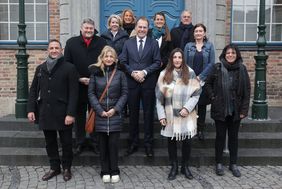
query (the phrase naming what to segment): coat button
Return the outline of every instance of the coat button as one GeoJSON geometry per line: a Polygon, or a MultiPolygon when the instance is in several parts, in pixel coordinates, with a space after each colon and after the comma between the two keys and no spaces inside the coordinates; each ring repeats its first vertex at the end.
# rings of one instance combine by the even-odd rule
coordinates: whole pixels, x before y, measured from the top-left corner
{"type": "Polygon", "coordinates": [[[48,90],[48,94],[49,93],[52,91],[48,90]]]}
{"type": "Polygon", "coordinates": [[[51,80],[51,77],[49,77],[49,80],[51,80]]]}

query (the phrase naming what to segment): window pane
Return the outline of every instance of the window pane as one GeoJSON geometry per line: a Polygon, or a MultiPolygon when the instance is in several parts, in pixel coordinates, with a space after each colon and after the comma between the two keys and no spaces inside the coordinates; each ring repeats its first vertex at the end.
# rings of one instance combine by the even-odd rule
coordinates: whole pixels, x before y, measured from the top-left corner
{"type": "Polygon", "coordinates": [[[48,33],[47,29],[47,25],[45,24],[37,24],[36,27],[36,40],[48,40],[47,37],[47,31],[48,33]]]}
{"type": "Polygon", "coordinates": [[[257,5],[258,4],[258,0],[245,0],[246,5],[257,5]]]}
{"type": "Polygon", "coordinates": [[[233,34],[232,38],[233,36],[233,41],[243,41],[244,39],[244,25],[242,24],[234,24],[233,27],[233,34]]]}
{"type": "Polygon", "coordinates": [[[7,0],[0,0],[0,3],[7,3],[9,1],[7,0]]]}
{"type": "Polygon", "coordinates": [[[10,27],[10,40],[17,40],[18,34],[18,24],[11,24],[10,27]]]}
{"type": "Polygon", "coordinates": [[[34,24],[27,24],[26,31],[26,35],[28,40],[34,40],[34,24]]]}
{"type": "Polygon", "coordinates": [[[233,15],[234,15],[233,18],[233,22],[237,23],[241,23],[244,22],[244,10],[243,6],[233,6],[233,12],[234,10],[233,15]]]}
{"type": "Polygon", "coordinates": [[[266,0],[265,3],[267,5],[271,5],[271,4],[273,0],[266,0]]]}
{"type": "Polygon", "coordinates": [[[36,21],[39,22],[47,22],[47,6],[43,5],[39,5],[37,6],[36,7],[36,21]]]}
{"type": "Polygon", "coordinates": [[[25,0],[25,3],[34,3],[34,0],[25,0]]]}
{"type": "Polygon", "coordinates": [[[265,36],[267,41],[270,41],[270,25],[268,24],[266,24],[266,31],[265,29],[266,33],[265,36]]]}
{"type": "Polygon", "coordinates": [[[19,3],[19,0],[10,0],[10,3],[19,3]]]}
{"type": "Polygon", "coordinates": [[[282,4],[282,0],[273,0],[273,4],[282,4]]]}
{"type": "Polygon", "coordinates": [[[258,13],[257,6],[246,6],[246,22],[249,23],[257,23],[257,17],[258,13]]]}
{"type": "Polygon", "coordinates": [[[11,5],[10,8],[11,13],[10,14],[10,21],[13,22],[19,22],[19,6],[15,5],[11,5]]]}
{"type": "Polygon", "coordinates": [[[34,6],[32,5],[25,5],[25,20],[28,22],[33,22],[34,20],[34,6]]]}
{"type": "Polygon", "coordinates": [[[272,21],[274,23],[282,23],[282,6],[273,6],[273,10],[272,21]]]}
{"type": "Polygon", "coordinates": [[[272,41],[276,41],[277,43],[277,41],[281,42],[282,40],[282,24],[275,24],[273,25],[272,26],[272,32],[271,39],[272,41]]]}
{"type": "Polygon", "coordinates": [[[233,0],[233,4],[236,5],[244,5],[244,0],[233,0]]]}
{"type": "Polygon", "coordinates": [[[266,6],[265,15],[265,21],[266,23],[270,23],[271,9],[271,7],[270,6],[266,6]]]}
{"type": "Polygon", "coordinates": [[[8,40],[8,24],[6,23],[0,23],[0,40],[8,40]]]}
{"type": "Polygon", "coordinates": [[[8,5],[0,5],[0,21],[8,21],[8,5]]]}
{"type": "Polygon", "coordinates": [[[257,38],[257,25],[255,24],[247,24],[246,27],[246,41],[255,41],[257,38]]]}
{"type": "Polygon", "coordinates": [[[47,0],[36,0],[36,3],[47,3],[47,0]]]}

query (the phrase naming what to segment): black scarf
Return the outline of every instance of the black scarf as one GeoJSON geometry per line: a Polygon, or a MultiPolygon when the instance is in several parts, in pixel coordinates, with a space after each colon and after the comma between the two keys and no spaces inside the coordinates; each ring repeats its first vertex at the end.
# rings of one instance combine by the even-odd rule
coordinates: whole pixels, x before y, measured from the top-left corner
{"type": "Polygon", "coordinates": [[[181,22],[179,26],[180,29],[184,31],[181,37],[180,47],[183,51],[185,46],[189,41],[189,40],[193,27],[192,23],[191,23],[187,25],[185,25],[181,22]]]}
{"type": "Polygon", "coordinates": [[[132,31],[135,27],[135,24],[133,23],[127,24],[125,23],[123,24],[123,28],[126,32],[127,30],[128,35],[130,36],[130,35],[132,31]]]}
{"type": "Polygon", "coordinates": [[[221,67],[222,81],[221,80],[222,87],[222,92],[224,100],[225,105],[225,117],[229,115],[232,115],[234,110],[234,105],[232,101],[232,93],[230,92],[230,88],[231,90],[233,84],[230,80],[230,75],[229,71],[233,71],[237,69],[239,69],[238,87],[236,92],[238,96],[242,96],[243,94],[247,89],[246,77],[247,77],[243,67],[242,60],[242,59],[237,60],[234,64],[231,64],[227,62],[223,57],[220,61],[221,61],[221,67]]]}

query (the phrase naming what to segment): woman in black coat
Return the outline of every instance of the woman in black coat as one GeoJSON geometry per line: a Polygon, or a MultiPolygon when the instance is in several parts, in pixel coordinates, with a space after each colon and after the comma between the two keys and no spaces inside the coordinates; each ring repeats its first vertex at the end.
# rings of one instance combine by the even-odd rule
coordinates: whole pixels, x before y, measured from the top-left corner
{"type": "Polygon", "coordinates": [[[109,46],[113,47],[118,55],[121,53],[124,43],[129,37],[126,31],[121,28],[122,22],[121,18],[117,15],[112,14],[108,19],[107,25],[108,29],[108,30],[101,35],[102,38],[104,38],[109,46]]]}
{"type": "Polygon", "coordinates": [[[171,37],[169,29],[166,23],[166,19],[165,14],[161,12],[156,12],[153,18],[154,20],[154,26],[149,31],[149,37],[150,35],[153,39],[157,40],[159,45],[161,57],[161,71],[165,68],[168,63],[168,59],[171,51],[172,49],[171,37]]]}
{"type": "Polygon", "coordinates": [[[250,98],[250,82],[247,70],[243,62],[240,52],[237,46],[231,44],[226,46],[223,50],[219,58],[220,62],[214,65],[210,75],[208,77],[206,83],[206,91],[211,100],[211,117],[215,120],[216,132],[215,150],[216,170],[216,174],[220,176],[224,174],[223,164],[222,166],[223,158],[223,150],[225,142],[226,133],[228,130],[228,146],[230,153],[230,159],[229,168],[233,175],[237,177],[242,176],[237,166],[238,140],[238,135],[241,119],[245,118],[248,114],[250,98]]]}
{"type": "Polygon", "coordinates": [[[109,46],[105,46],[98,58],[98,62],[90,66],[91,75],[88,90],[88,95],[91,106],[96,113],[95,122],[95,132],[97,132],[99,136],[100,153],[101,167],[101,174],[103,182],[110,182],[114,183],[120,181],[119,174],[120,172],[118,166],[118,145],[120,132],[122,129],[122,111],[127,99],[128,90],[127,86],[127,82],[125,74],[121,71],[117,70],[107,91],[105,96],[100,103],[98,100],[102,94],[113,72],[116,67],[117,55],[114,49],[109,46]]]}

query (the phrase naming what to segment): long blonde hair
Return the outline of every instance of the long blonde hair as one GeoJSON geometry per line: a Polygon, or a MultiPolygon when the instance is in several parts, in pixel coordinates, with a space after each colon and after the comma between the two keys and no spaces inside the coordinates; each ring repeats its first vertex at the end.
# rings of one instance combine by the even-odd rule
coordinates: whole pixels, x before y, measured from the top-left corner
{"type": "Polygon", "coordinates": [[[111,52],[114,57],[115,61],[114,64],[116,63],[118,59],[117,58],[117,54],[115,50],[110,46],[106,45],[102,50],[99,56],[98,55],[98,59],[97,63],[93,64],[92,64],[88,67],[91,68],[94,66],[100,68],[103,72],[104,74],[104,67],[105,67],[103,62],[103,58],[105,57],[108,52],[111,52]]]}

